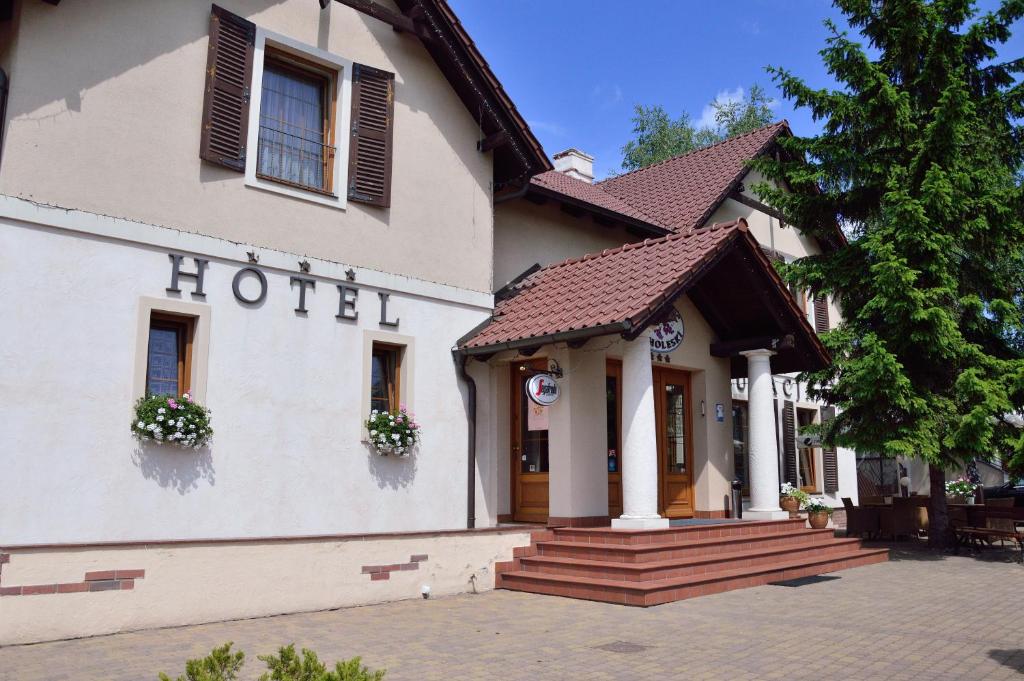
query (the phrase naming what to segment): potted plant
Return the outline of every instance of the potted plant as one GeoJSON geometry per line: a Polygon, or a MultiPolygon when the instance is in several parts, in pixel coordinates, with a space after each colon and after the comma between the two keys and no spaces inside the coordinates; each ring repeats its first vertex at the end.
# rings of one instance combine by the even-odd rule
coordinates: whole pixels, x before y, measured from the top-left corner
{"type": "Polygon", "coordinates": [[[808,514],[808,520],[812,529],[822,529],[827,527],[830,517],[833,511],[832,507],[828,506],[825,502],[823,498],[813,498],[809,497],[802,504],[804,509],[808,514]]]}
{"type": "Polygon", "coordinates": [[[381,411],[374,409],[364,424],[369,435],[368,442],[377,454],[381,456],[395,455],[401,457],[407,457],[420,440],[421,427],[415,421],[414,415],[408,412],[403,403],[397,412],[391,413],[381,411]]]}
{"type": "Polygon", "coordinates": [[[953,481],[947,481],[945,484],[946,493],[951,501],[960,503],[973,504],[975,500],[974,496],[976,485],[963,477],[953,481]]]}
{"type": "Polygon", "coordinates": [[[780,505],[782,509],[791,513],[799,510],[801,505],[809,498],[807,493],[795,487],[790,482],[784,482],[780,488],[780,505]]]}
{"type": "Polygon", "coordinates": [[[210,422],[211,411],[196,402],[188,392],[177,398],[166,395],[148,395],[142,398],[136,403],[133,423],[131,427],[133,435],[141,442],[151,441],[161,445],[165,443],[198,449],[207,444],[212,437],[213,431],[210,422]]]}

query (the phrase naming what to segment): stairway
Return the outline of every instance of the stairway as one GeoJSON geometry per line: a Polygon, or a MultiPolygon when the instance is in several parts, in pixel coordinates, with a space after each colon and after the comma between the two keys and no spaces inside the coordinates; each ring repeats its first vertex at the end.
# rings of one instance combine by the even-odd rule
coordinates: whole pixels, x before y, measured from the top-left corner
{"type": "Polygon", "coordinates": [[[857,538],[835,538],[833,529],[806,529],[802,518],[771,521],[752,521],[640,531],[602,528],[555,528],[533,533],[531,545],[514,550],[513,560],[496,564],[496,588],[638,606],[650,606],[683,599],[887,561],[888,549],[864,549],[857,538]]]}

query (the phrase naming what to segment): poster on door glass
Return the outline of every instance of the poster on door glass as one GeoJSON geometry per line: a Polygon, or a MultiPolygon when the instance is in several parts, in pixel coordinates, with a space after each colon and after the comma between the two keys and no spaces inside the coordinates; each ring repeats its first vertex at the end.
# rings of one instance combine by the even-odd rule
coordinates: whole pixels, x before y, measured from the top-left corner
{"type": "Polygon", "coordinates": [[[549,422],[548,407],[543,406],[528,402],[527,405],[527,429],[530,431],[545,431],[549,429],[549,422]]]}

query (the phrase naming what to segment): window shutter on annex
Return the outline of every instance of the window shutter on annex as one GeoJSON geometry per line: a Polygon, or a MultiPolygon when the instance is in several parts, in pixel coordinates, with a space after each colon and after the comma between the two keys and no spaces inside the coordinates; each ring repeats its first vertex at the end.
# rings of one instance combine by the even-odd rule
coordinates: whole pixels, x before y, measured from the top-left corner
{"type": "Polygon", "coordinates": [[[246,145],[250,104],[250,88],[253,66],[255,35],[254,24],[214,4],[211,11],[207,68],[204,100],[200,157],[204,160],[241,172],[245,171],[246,145]]]}
{"type": "Polygon", "coordinates": [[[827,296],[816,296],[814,299],[814,318],[815,330],[819,333],[824,333],[828,331],[830,326],[828,304],[827,296]]]}
{"type": "MultiPolygon", "coordinates": [[[[837,451],[835,447],[825,447],[823,450],[823,464],[824,492],[829,493],[835,492],[839,490],[838,478],[838,468],[837,451]]],[[[821,421],[823,424],[835,418],[835,407],[821,407],[821,421]]]]}
{"type": "Polygon", "coordinates": [[[348,177],[348,199],[387,208],[390,204],[390,194],[392,163],[393,117],[394,99],[394,74],[361,64],[354,64],[352,79],[352,103],[348,177]]]}
{"type": "Polygon", "coordinates": [[[797,464],[795,408],[795,403],[786,399],[783,403],[782,425],[783,437],[784,471],[785,481],[798,487],[797,464]]]}

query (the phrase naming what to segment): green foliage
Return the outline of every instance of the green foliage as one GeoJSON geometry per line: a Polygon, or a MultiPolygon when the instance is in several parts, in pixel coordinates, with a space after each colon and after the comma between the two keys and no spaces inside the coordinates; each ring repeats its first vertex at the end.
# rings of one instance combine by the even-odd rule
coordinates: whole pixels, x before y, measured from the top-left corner
{"type": "Polygon", "coordinates": [[[320,662],[315,652],[307,649],[302,649],[301,656],[296,652],[293,644],[279,649],[279,655],[258,656],[266,663],[269,671],[260,677],[260,681],[381,681],[386,671],[380,670],[372,672],[362,665],[359,657],[336,663],[334,671],[328,671],[326,665],[320,662]]]}
{"type": "MultiPolygon", "coordinates": [[[[1024,468],[1024,436],[1005,419],[1024,405],[1024,196],[1022,192],[1024,87],[1017,79],[1024,70],[1024,59],[1000,62],[997,47],[1009,39],[1011,26],[1024,15],[1024,0],[1004,0],[996,11],[980,15],[969,0],[895,0],[891,2],[835,0],[848,22],[867,42],[870,50],[827,21],[832,34],[821,53],[826,67],[841,85],[839,89],[812,89],[786,69],[769,69],[785,96],[823,122],[823,131],[815,137],[782,139],[782,159],[762,158],[755,165],[778,185],[783,180],[796,190],[790,194],[765,183],[753,189],[804,231],[835,247],[821,255],[805,258],[786,268],[786,277],[796,285],[835,297],[844,315],[841,325],[823,337],[835,360],[830,368],[810,375],[811,394],[843,409],[824,434],[827,441],[864,450],[923,458],[937,470],[996,455],[1024,468]],[[842,224],[846,241],[836,234],[842,224]]],[[[944,492],[940,475],[932,480],[932,493],[938,536],[944,532],[944,492]]]]}
{"type": "Polygon", "coordinates": [[[421,438],[421,427],[415,420],[414,415],[408,412],[403,404],[396,413],[387,413],[374,409],[364,424],[366,428],[372,445],[380,455],[393,454],[399,456],[408,456],[421,438]]]}
{"type": "MultiPolygon", "coordinates": [[[[278,655],[257,656],[267,665],[268,671],[260,676],[260,681],[381,681],[385,674],[385,670],[371,671],[362,665],[359,657],[336,663],[334,670],[329,671],[312,650],[302,649],[301,656],[296,653],[294,645],[279,648],[278,655]]],[[[232,641],[212,650],[208,657],[186,661],[186,672],[173,681],[233,681],[237,679],[245,657],[243,652],[231,653],[232,641]]],[[[159,673],[159,681],[172,681],[165,673],[159,673]]]]}
{"type": "Polygon", "coordinates": [[[633,124],[634,138],[622,147],[623,158],[622,167],[629,172],[661,161],[705,147],[730,137],[757,129],[771,122],[770,100],[762,88],[754,84],[745,96],[739,100],[715,101],[710,104],[715,110],[715,127],[696,127],[686,112],[674,121],[661,106],[645,107],[637,104],[634,109],[633,124]]]}
{"type": "Polygon", "coordinates": [[[211,412],[201,405],[193,401],[187,392],[179,398],[163,395],[147,395],[136,403],[132,431],[139,441],[151,440],[161,444],[165,442],[193,447],[197,449],[208,443],[214,433],[210,423],[211,412]]]}
{"type": "MultiPolygon", "coordinates": [[[[219,647],[214,648],[208,657],[196,659],[191,659],[186,662],[185,674],[177,677],[176,681],[232,681],[238,678],[238,674],[244,663],[244,653],[240,651],[236,653],[231,653],[230,649],[233,643],[229,642],[219,647]]],[[[158,677],[160,681],[172,681],[166,674],[160,673],[158,677]]]]}

